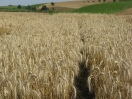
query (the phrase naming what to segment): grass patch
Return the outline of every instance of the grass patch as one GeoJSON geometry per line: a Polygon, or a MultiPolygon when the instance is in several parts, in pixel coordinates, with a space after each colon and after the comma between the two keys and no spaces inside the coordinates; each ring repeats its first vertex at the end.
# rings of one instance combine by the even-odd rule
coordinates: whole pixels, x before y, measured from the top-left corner
{"type": "Polygon", "coordinates": [[[114,13],[119,12],[128,8],[132,8],[132,0],[130,1],[115,2],[105,3],[92,5],[83,7],[72,11],[72,12],[79,13],[99,13],[106,14],[110,14],[114,13]]]}
{"type": "MultiPolygon", "coordinates": [[[[28,4],[27,6],[22,6],[21,4],[21,9],[18,9],[18,6],[16,5],[17,6],[11,5],[7,6],[0,6],[0,11],[9,12],[32,12],[30,11],[34,12],[34,10],[28,10],[27,8],[28,4]]],[[[29,5],[33,8],[34,6],[36,8],[44,4],[33,4],[35,5],[29,5]]]]}
{"type": "Polygon", "coordinates": [[[11,12],[22,12],[27,11],[26,7],[28,6],[21,6],[21,9],[18,9],[17,6],[0,6],[0,11],[11,12]]]}

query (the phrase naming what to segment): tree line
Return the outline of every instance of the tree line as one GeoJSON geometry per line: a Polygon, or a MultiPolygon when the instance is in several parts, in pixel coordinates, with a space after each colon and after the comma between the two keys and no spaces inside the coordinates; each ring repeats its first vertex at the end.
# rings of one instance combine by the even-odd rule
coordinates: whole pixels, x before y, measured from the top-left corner
{"type": "MultiPolygon", "coordinates": [[[[37,9],[37,7],[28,5],[26,8],[28,10],[36,11],[37,9]]],[[[40,10],[41,11],[49,11],[49,8],[45,5],[43,5],[40,10]]],[[[51,2],[52,10],[54,10],[54,7],[55,3],[53,2],[51,2]]],[[[17,6],[18,9],[22,9],[22,6],[20,5],[17,6]]]]}

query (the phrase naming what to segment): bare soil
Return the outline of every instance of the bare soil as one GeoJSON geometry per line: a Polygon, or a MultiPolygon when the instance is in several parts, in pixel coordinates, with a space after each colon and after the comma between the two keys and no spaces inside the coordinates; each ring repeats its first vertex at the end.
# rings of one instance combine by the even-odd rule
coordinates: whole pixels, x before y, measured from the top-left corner
{"type": "Polygon", "coordinates": [[[116,15],[132,15],[132,8],[128,8],[130,9],[127,9],[123,11],[116,13],[116,15]]]}

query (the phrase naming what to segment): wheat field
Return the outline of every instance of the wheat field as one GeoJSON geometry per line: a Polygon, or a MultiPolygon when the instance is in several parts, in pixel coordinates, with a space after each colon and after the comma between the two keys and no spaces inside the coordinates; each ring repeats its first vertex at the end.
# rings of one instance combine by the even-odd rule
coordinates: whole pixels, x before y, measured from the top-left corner
{"type": "Polygon", "coordinates": [[[132,99],[132,33],[132,23],[128,20],[132,20],[132,15],[123,16],[94,14],[58,14],[50,15],[31,13],[7,13],[1,12],[0,15],[0,81],[0,99],[94,99],[132,99]]]}

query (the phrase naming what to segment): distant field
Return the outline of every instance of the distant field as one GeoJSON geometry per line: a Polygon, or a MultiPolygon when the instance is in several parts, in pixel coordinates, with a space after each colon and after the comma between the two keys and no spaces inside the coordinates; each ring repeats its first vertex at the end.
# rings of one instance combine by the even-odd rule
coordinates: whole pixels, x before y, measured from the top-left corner
{"type": "Polygon", "coordinates": [[[47,4],[45,3],[41,4],[35,4],[30,6],[38,7],[44,5],[42,4],[47,4]]]}
{"type": "Polygon", "coordinates": [[[128,8],[130,9],[126,9],[122,11],[115,13],[117,15],[132,15],[132,8],[128,8]]]}
{"type": "MultiPolygon", "coordinates": [[[[63,7],[75,9],[78,8],[88,5],[96,4],[100,2],[95,2],[95,3],[91,1],[92,2],[89,2],[85,1],[87,2],[79,1],[69,1],[65,2],[56,2],[54,7],[63,7]]],[[[46,4],[47,7],[52,7],[51,4],[46,4]]]]}
{"type": "MultiPolygon", "coordinates": [[[[94,5],[94,4],[103,3],[103,0],[101,0],[101,2],[98,2],[98,0],[87,0],[87,1],[67,1],[67,2],[57,2],[55,3],[54,8],[55,8],[55,11],[61,10],[61,11],[68,11],[69,10],[70,11],[70,10],[73,10],[81,7],[88,6],[88,5],[94,5]],[[64,9],[64,10],[61,10],[61,9],[64,9]],[[95,1],[93,2],[93,1],[95,1]],[[58,9],[59,8],[59,9],[58,9]],[[64,8],[65,8],[65,9],[64,8]]],[[[46,4],[46,5],[48,8],[52,8],[51,4],[46,4]]],[[[107,2],[112,2],[112,0],[107,0],[107,2]]]]}
{"type": "Polygon", "coordinates": [[[28,4],[27,6],[22,6],[22,8],[20,9],[17,8],[17,6],[10,5],[8,6],[0,6],[0,11],[3,12],[33,12],[40,11],[40,9],[41,9],[43,5],[45,5],[50,9],[47,11],[43,11],[46,12],[51,12],[49,11],[57,12],[67,12],[84,13],[102,13],[109,14],[119,12],[121,11],[132,7],[132,0],[128,1],[130,0],[126,0],[119,2],[120,1],[114,2],[112,1],[114,0],[106,0],[106,2],[103,1],[105,0],[100,0],[100,3],[99,0],[89,0],[85,1],[75,1],[59,2],[55,2],[54,9],[54,11],[51,9],[53,8],[50,3],[39,4],[29,5],[32,7],[32,10],[27,9],[28,4]],[[33,9],[34,7],[35,9],[34,11],[33,9]]]}
{"type": "MultiPolygon", "coordinates": [[[[29,5],[26,6],[21,5],[21,9],[16,8],[19,6],[17,5],[18,6],[14,5],[10,5],[8,6],[0,6],[0,11],[9,12],[27,12],[32,10],[28,10],[27,7],[29,5]]],[[[30,5],[32,7],[36,7],[37,8],[42,5],[44,4],[33,4],[35,5],[30,5]]]]}
{"type": "Polygon", "coordinates": [[[26,10],[26,6],[22,6],[22,8],[20,9],[17,8],[17,6],[0,6],[0,11],[15,12],[20,12],[18,11],[24,12],[26,10]]]}
{"type": "Polygon", "coordinates": [[[42,13],[37,13],[7,12],[0,12],[0,99],[89,99],[90,96],[96,99],[132,99],[132,27],[132,15],[124,15],[116,16],[118,15],[94,14],[77,14],[73,13],[63,14],[55,14],[51,15],[42,13]]]}
{"type": "Polygon", "coordinates": [[[114,2],[106,3],[98,4],[87,6],[77,9],[76,9],[72,12],[79,13],[102,13],[109,14],[119,12],[126,9],[131,8],[132,8],[132,1],[124,1],[120,2],[114,2]]]}

